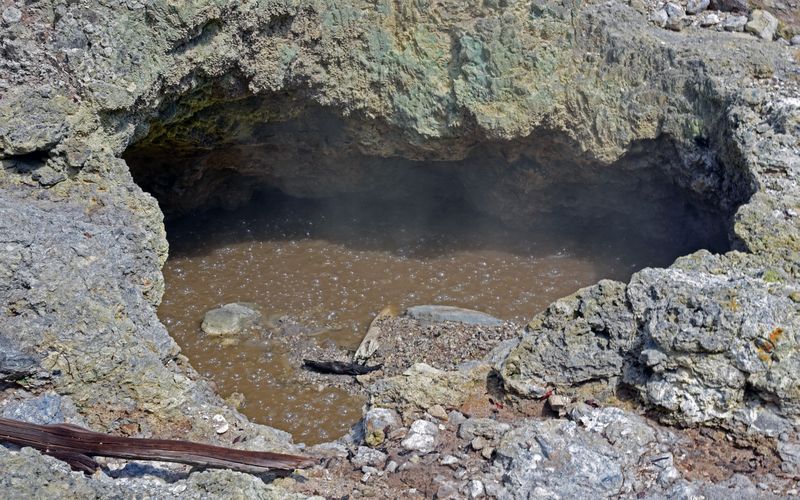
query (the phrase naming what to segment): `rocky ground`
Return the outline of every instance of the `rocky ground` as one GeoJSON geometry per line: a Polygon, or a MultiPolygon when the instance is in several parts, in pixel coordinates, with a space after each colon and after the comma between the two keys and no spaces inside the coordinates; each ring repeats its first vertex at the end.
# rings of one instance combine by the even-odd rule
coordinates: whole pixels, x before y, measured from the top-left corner
{"type": "MultiPolygon", "coordinates": [[[[800,75],[795,8],[789,0],[730,7],[736,2],[683,3],[537,1],[408,3],[344,1],[178,2],[129,0],[114,3],[6,0],[0,3],[0,276],[0,410],[4,416],[43,423],[65,421],[116,434],[184,438],[255,449],[298,451],[288,434],[248,422],[199,378],[155,315],[164,288],[160,269],[168,252],[157,201],[137,187],[121,154],[131,145],[193,159],[198,150],[259,141],[259,124],[279,123],[320,105],[343,119],[350,134],[325,148],[344,146],[366,157],[459,160],[481,142],[499,143],[510,157],[520,153],[538,162],[546,176],[499,170],[488,184],[463,175],[474,201],[494,213],[525,209],[547,184],[575,176],[559,170],[559,160],[569,156],[589,180],[606,168],[659,168],[685,190],[730,214],[728,230],[735,250],[718,256],[700,250],[667,268],[641,270],[627,283],[605,281],[556,302],[505,343],[509,331],[482,332],[499,346],[476,362],[463,364],[445,356],[448,339],[469,339],[462,357],[482,356],[487,348],[479,332],[447,328],[428,330],[397,319],[397,328],[433,345],[426,365],[402,358],[420,351],[397,351],[385,363],[409,368],[367,381],[369,402],[364,422],[342,441],[304,450],[321,458],[320,465],[286,478],[112,461],[92,477],[70,472],[64,464],[29,449],[0,448],[2,497],[263,497],[369,495],[423,497],[759,497],[797,495],[800,449],[797,428],[800,412],[799,267],[800,75]]],[[[199,203],[236,199],[248,186],[229,182],[236,170],[179,161],[160,193],[199,203]]],[[[276,171],[279,186],[309,196],[356,187],[360,165],[348,170],[276,171]],[[319,183],[301,183],[310,171],[319,183]]]]}

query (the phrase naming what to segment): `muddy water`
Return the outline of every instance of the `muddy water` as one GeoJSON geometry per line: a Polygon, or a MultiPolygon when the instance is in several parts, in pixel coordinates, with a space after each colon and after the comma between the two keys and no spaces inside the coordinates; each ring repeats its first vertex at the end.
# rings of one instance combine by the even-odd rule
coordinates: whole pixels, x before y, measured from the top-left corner
{"type": "Polygon", "coordinates": [[[256,421],[292,432],[297,442],[316,443],[341,437],[360,416],[362,400],[336,389],[298,385],[295,369],[271,340],[257,335],[227,347],[202,335],[199,326],[205,311],[225,303],[241,301],[257,303],[266,317],[291,316],[312,328],[316,342],[332,341],[354,350],[373,316],[386,305],[447,304],[482,310],[505,319],[526,320],[556,299],[604,278],[624,280],[641,267],[667,265],[678,255],[704,246],[721,244],[686,233],[681,206],[632,204],[630,218],[549,215],[514,230],[453,200],[379,202],[358,200],[308,201],[269,192],[236,211],[215,210],[182,218],[167,225],[172,254],[164,270],[167,287],[159,315],[196,368],[217,383],[222,396],[240,392],[247,399],[243,412],[256,421]],[[649,224],[646,234],[641,228],[643,213],[649,224]]]}

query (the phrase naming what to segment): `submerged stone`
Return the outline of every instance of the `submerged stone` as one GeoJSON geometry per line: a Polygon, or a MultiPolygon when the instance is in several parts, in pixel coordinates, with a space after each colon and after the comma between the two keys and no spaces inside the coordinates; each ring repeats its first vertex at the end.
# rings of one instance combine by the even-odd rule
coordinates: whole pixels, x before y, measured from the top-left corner
{"type": "Polygon", "coordinates": [[[231,303],[209,311],[205,315],[201,327],[206,334],[214,336],[238,334],[246,329],[255,325],[261,317],[261,313],[255,308],[255,305],[247,303],[231,303]]]}
{"type": "Polygon", "coordinates": [[[496,326],[502,324],[501,320],[483,312],[451,306],[437,305],[422,305],[408,308],[405,314],[422,323],[436,323],[448,321],[461,323],[469,325],[492,326],[496,326]]]}

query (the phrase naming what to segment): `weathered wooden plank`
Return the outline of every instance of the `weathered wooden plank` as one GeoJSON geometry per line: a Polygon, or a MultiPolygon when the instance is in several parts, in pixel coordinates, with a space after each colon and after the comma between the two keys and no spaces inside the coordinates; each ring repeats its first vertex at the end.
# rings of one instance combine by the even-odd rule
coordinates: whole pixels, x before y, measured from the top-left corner
{"type": "Polygon", "coordinates": [[[275,470],[287,471],[311,465],[315,460],[304,456],[266,452],[240,450],[186,441],[119,437],[91,431],[70,424],[41,425],[0,418],[0,440],[22,446],[29,446],[67,462],[75,469],[90,472],[96,466],[90,456],[102,456],[136,460],[151,460],[177,462],[192,465],[259,473],[275,470]]]}

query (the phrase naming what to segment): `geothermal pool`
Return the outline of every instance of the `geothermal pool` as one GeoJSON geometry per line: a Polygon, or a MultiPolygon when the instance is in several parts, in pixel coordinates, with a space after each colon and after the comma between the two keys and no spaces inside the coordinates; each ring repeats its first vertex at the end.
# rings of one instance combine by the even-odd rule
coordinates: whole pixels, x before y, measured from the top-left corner
{"type": "MultiPolygon", "coordinates": [[[[286,316],[309,327],[308,342],[331,342],[354,351],[375,314],[389,304],[401,308],[422,304],[446,304],[481,310],[503,319],[524,322],[553,301],[604,278],[623,280],[642,267],[669,265],[675,257],[700,248],[723,250],[727,244],[722,230],[708,233],[708,224],[691,225],[701,215],[680,197],[625,193],[623,203],[629,214],[599,213],[595,209],[544,212],[534,219],[501,222],[462,200],[446,196],[425,196],[388,200],[373,196],[350,196],[311,200],[291,197],[269,189],[235,210],[211,209],[185,215],[166,224],[171,253],[164,270],[167,289],[158,314],[197,370],[216,383],[223,398],[237,392],[245,396],[242,411],[252,419],[293,433],[296,442],[316,443],[340,438],[361,416],[362,399],[337,388],[305,384],[297,380],[297,370],[279,344],[263,333],[250,332],[234,343],[206,337],[199,328],[205,311],[231,301],[257,303],[267,323],[286,316]]],[[[598,186],[585,190],[588,200],[597,189],[613,197],[613,187],[598,186]]]]}

